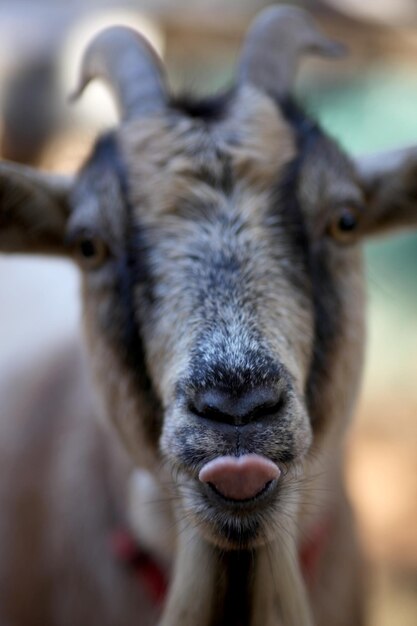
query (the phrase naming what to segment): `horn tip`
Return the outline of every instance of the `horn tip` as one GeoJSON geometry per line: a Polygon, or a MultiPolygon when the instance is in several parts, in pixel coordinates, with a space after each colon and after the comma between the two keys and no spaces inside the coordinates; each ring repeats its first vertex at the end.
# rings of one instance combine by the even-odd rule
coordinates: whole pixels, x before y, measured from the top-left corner
{"type": "Polygon", "coordinates": [[[311,15],[301,7],[280,5],[272,5],[262,10],[255,18],[249,28],[241,53],[237,76],[240,83],[251,82],[263,89],[277,91],[277,85],[281,85],[279,90],[283,93],[287,93],[292,89],[294,75],[297,67],[299,58],[303,52],[320,55],[330,58],[341,58],[348,52],[346,46],[330,39],[320,31],[311,15]]]}

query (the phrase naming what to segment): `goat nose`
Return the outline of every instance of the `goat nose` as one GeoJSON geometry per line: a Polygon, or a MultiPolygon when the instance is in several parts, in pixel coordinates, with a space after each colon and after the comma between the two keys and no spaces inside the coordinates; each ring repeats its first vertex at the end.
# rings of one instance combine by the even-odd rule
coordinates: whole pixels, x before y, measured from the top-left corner
{"type": "Polygon", "coordinates": [[[197,393],[189,405],[190,410],[195,414],[201,417],[215,421],[235,425],[244,425],[278,413],[282,408],[284,401],[283,392],[276,387],[258,387],[247,390],[240,394],[222,389],[216,388],[209,388],[197,393]]]}

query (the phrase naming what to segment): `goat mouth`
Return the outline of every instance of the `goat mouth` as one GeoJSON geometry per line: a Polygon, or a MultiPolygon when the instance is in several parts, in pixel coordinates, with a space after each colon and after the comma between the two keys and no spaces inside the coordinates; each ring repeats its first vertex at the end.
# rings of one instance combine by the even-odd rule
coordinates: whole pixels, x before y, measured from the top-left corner
{"type": "Polygon", "coordinates": [[[265,485],[263,489],[253,497],[242,500],[238,500],[226,497],[218,491],[214,485],[207,483],[199,486],[200,501],[196,508],[192,507],[198,527],[209,542],[224,550],[234,550],[251,549],[268,541],[268,530],[265,526],[266,521],[271,513],[276,509],[278,495],[280,488],[280,480],[270,480],[265,485]]]}

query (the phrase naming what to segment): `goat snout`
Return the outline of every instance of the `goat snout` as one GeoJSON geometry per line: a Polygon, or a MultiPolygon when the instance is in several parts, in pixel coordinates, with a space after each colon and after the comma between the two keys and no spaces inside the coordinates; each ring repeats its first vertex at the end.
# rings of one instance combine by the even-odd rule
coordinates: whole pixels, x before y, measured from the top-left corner
{"type": "Polygon", "coordinates": [[[285,393],[276,387],[256,387],[239,394],[232,390],[226,390],[219,388],[211,388],[195,393],[188,405],[190,411],[196,415],[207,419],[235,426],[242,426],[276,415],[282,411],[285,403],[285,393]]]}

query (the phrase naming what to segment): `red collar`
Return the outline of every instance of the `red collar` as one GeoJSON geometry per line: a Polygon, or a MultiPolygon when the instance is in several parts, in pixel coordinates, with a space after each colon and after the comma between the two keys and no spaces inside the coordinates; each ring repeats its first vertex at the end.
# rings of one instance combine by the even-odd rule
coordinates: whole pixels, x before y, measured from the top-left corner
{"type": "Polygon", "coordinates": [[[113,531],[110,536],[110,547],[113,554],[129,571],[135,578],[138,584],[145,589],[152,603],[156,605],[161,605],[165,598],[168,586],[168,580],[166,575],[161,566],[145,551],[139,546],[132,533],[127,529],[120,528],[113,531]]]}
{"type": "MultiPolygon", "coordinates": [[[[120,528],[113,531],[110,536],[110,543],[111,551],[116,557],[130,572],[135,578],[140,586],[146,589],[150,599],[155,605],[161,605],[165,598],[168,587],[168,579],[162,567],[146,552],[140,547],[129,530],[120,528]]],[[[309,587],[313,585],[317,575],[320,558],[325,549],[334,524],[330,518],[323,519],[315,526],[307,539],[301,546],[299,557],[304,578],[309,587]]]]}
{"type": "Polygon", "coordinates": [[[304,579],[309,587],[313,586],[317,577],[321,557],[327,546],[334,525],[332,516],[328,516],[320,520],[311,530],[308,536],[301,545],[299,555],[299,559],[304,579]]]}

